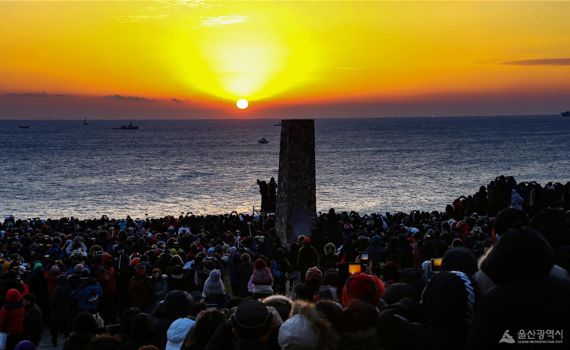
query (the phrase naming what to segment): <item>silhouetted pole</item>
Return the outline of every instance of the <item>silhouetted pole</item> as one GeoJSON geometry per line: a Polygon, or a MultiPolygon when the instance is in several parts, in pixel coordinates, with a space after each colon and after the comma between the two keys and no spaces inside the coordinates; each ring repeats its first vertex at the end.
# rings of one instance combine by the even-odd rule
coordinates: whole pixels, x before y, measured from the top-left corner
{"type": "Polygon", "coordinates": [[[283,245],[287,246],[301,234],[310,235],[313,220],[316,215],[315,143],[314,120],[282,120],[281,127],[280,154],[276,214],[276,232],[283,245]]]}

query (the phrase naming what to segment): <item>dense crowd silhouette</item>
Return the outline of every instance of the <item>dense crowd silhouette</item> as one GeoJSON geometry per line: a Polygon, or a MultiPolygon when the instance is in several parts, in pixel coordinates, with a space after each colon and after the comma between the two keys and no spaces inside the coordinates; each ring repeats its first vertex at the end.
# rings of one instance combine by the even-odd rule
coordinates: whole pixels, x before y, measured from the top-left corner
{"type": "Polygon", "coordinates": [[[35,349],[43,338],[50,338],[52,345],[70,349],[188,349],[192,350],[247,349],[489,349],[516,342],[524,348],[543,343],[567,348],[570,326],[570,184],[518,182],[513,178],[500,176],[471,196],[461,196],[441,212],[377,213],[362,215],[356,212],[337,212],[333,209],[317,215],[311,230],[287,246],[276,237],[272,214],[187,215],[140,219],[114,219],[104,216],[98,219],[19,219],[8,216],[0,226],[2,251],[0,287],[0,331],[6,334],[6,349],[35,349]]]}

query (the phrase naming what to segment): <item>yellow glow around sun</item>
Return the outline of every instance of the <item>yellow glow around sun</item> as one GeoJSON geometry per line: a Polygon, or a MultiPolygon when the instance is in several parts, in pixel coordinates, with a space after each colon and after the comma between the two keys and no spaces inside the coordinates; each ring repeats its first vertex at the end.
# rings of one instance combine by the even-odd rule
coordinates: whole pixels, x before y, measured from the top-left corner
{"type": "Polygon", "coordinates": [[[249,105],[248,101],[245,99],[239,99],[236,103],[237,108],[242,109],[247,109],[249,105]]]}
{"type": "Polygon", "coordinates": [[[177,57],[177,72],[184,72],[180,77],[188,87],[225,100],[234,101],[239,98],[246,97],[250,100],[259,101],[301,85],[309,79],[317,66],[314,45],[307,41],[301,27],[291,26],[292,16],[285,8],[278,6],[268,11],[266,7],[260,10],[255,4],[231,4],[239,7],[239,12],[247,14],[209,17],[203,20],[202,25],[175,36],[172,55],[177,57]]]}
{"type": "Polygon", "coordinates": [[[570,31],[567,19],[570,3],[566,1],[214,1],[203,0],[157,1],[78,1],[60,1],[56,7],[52,1],[0,1],[0,93],[37,93],[89,96],[127,95],[167,101],[174,108],[204,107],[209,110],[235,111],[234,104],[242,98],[254,103],[257,112],[267,108],[337,102],[384,101],[388,103],[418,98],[428,101],[435,97],[478,96],[508,93],[512,98],[540,91],[570,93],[570,68],[565,62],[570,55],[570,31]]]}

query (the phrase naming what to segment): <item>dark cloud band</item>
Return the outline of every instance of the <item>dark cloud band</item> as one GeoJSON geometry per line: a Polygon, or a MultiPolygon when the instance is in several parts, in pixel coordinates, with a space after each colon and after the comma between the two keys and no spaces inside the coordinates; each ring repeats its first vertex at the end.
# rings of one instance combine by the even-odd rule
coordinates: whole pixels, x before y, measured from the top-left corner
{"type": "Polygon", "coordinates": [[[527,66],[570,66],[570,58],[542,58],[540,59],[513,60],[505,62],[506,65],[527,66]]]}

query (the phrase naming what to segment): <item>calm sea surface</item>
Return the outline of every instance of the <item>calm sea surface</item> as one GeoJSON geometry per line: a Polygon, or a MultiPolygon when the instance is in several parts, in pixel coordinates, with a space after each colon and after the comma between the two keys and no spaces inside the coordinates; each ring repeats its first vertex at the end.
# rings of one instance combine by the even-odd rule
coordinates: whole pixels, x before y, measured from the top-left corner
{"type": "MultiPolygon", "coordinates": [[[[156,216],[191,211],[197,214],[239,212],[249,211],[260,203],[256,178],[277,177],[280,129],[274,120],[221,120],[214,121],[197,120],[193,121],[137,121],[140,130],[112,130],[123,121],[91,121],[87,127],[79,121],[0,121],[0,214],[21,217],[58,217],[62,216],[97,217],[104,214],[115,217],[130,215],[135,217],[156,216]],[[263,136],[270,142],[264,145],[257,142],[263,136]],[[29,125],[30,129],[20,129],[18,125],[29,125]]],[[[459,195],[473,193],[500,174],[513,175],[517,180],[558,181],[570,181],[570,118],[554,117],[471,117],[465,118],[345,119],[316,121],[317,203],[319,211],[332,207],[365,212],[421,209],[441,210],[459,195]]]]}

